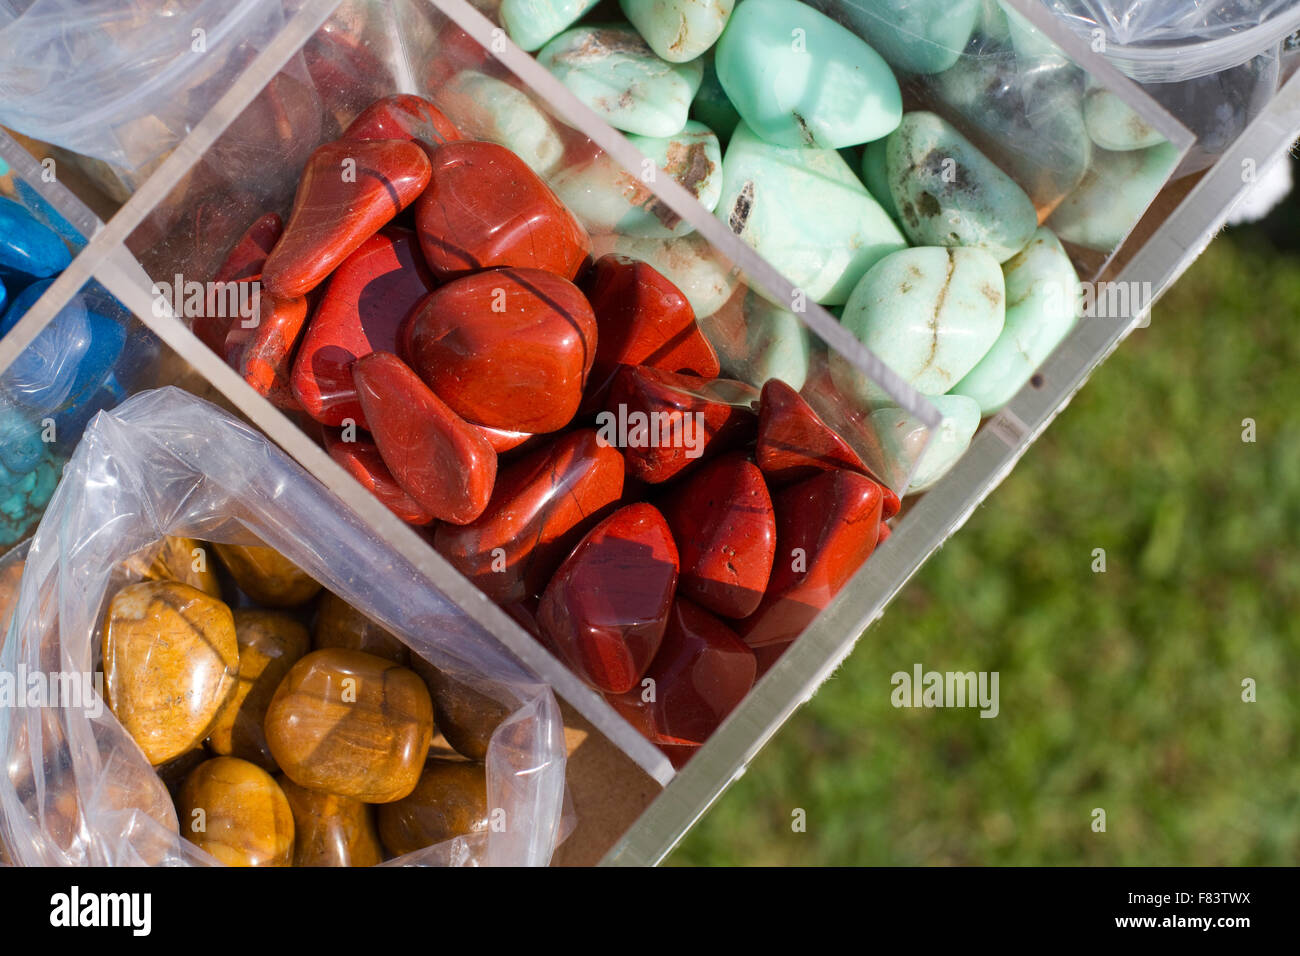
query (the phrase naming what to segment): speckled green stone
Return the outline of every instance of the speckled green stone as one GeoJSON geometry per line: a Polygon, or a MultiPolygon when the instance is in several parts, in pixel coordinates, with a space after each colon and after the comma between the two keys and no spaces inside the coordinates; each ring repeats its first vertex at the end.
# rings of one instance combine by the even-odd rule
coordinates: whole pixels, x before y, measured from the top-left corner
{"type": "Polygon", "coordinates": [[[967,450],[981,419],[978,404],[965,396],[943,395],[927,397],[943,417],[941,425],[933,431],[933,438],[925,445],[932,432],[921,421],[901,408],[885,407],[872,412],[870,419],[887,457],[896,461],[917,462],[907,491],[909,495],[927,490],[946,474],[967,450]]]}
{"type": "Polygon", "coordinates": [[[1146,149],[1117,152],[1100,149],[1094,150],[1092,164],[1079,186],[1064,199],[1047,223],[1061,239],[1097,251],[1108,252],[1116,248],[1140,218],[1174,169],[1179,159],[1178,150],[1168,142],[1146,149]]]}
{"type": "Polygon", "coordinates": [[[666,277],[685,295],[696,315],[710,315],[719,310],[730,297],[739,280],[731,264],[696,232],[683,237],[668,239],[647,239],[618,235],[611,251],[646,262],[666,277]]]}
{"type": "Polygon", "coordinates": [[[968,43],[981,12],[981,0],[906,0],[902,2],[873,3],[867,2],[830,3],[822,0],[816,4],[823,10],[833,5],[848,26],[858,33],[895,69],[910,73],[931,74],[946,70],[954,64],[968,43]]]}
{"type": "Polygon", "coordinates": [[[686,62],[699,56],[713,46],[723,31],[734,7],[734,0],[620,0],[620,7],[625,15],[659,57],[669,62],[686,62]]]}
{"type": "Polygon", "coordinates": [[[530,52],[539,49],[549,40],[576,21],[596,4],[599,0],[501,0],[499,18],[511,39],[522,49],[530,52]]]}
{"type": "Polygon", "coordinates": [[[1165,141],[1161,133],[1144,120],[1115,93],[1098,85],[1087,92],[1084,103],[1084,115],[1087,131],[1092,141],[1101,148],[1113,151],[1127,151],[1155,146],[1165,141]]]}
{"type": "Polygon", "coordinates": [[[461,132],[467,137],[496,143],[510,149],[541,177],[547,178],[560,166],[564,155],[564,145],[548,115],[523,91],[497,78],[474,71],[463,71],[452,78],[439,93],[439,103],[449,110],[461,132]],[[452,104],[459,108],[451,111],[452,104]]]}

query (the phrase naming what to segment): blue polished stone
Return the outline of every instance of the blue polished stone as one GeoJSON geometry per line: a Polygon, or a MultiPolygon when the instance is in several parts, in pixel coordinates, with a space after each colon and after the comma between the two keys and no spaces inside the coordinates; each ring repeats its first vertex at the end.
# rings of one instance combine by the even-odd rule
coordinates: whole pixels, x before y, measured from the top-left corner
{"type": "Polygon", "coordinates": [[[25,280],[56,275],[69,265],[71,258],[68,248],[54,231],[41,223],[22,205],[5,197],[0,197],[0,277],[7,279],[14,277],[25,280]]]}

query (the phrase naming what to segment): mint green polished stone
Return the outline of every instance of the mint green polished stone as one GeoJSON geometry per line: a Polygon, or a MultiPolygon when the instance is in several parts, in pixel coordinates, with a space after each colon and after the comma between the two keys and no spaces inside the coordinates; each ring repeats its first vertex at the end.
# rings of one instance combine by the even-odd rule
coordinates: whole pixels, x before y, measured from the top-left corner
{"type": "Polygon", "coordinates": [[[1172,144],[1164,143],[1147,149],[1126,151],[1094,150],[1091,165],[1080,185],[1067,196],[1053,213],[1047,223],[1061,239],[1096,251],[1110,252],[1126,237],[1178,164],[1179,152],[1172,144]]]}
{"type": "Polygon", "coordinates": [[[701,84],[691,105],[691,115],[713,131],[724,145],[729,140],[740,120],[740,116],[726,94],[717,78],[713,56],[709,54],[702,58],[704,70],[701,84]]]}
{"type": "Polygon", "coordinates": [[[870,193],[891,218],[897,221],[899,216],[890,187],[886,164],[886,150],[887,138],[869,144],[864,148],[861,162],[862,178],[870,193]]]}
{"type": "Polygon", "coordinates": [[[1084,115],[1087,131],[1092,141],[1101,148],[1114,151],[1127,151],[1155,146],[1165,141],[1160,132],[1146,122],[1124,100],[1111,90],[1099,86],[1089,90],[1084,101],[1084,115]]]}
{"type": "Polygon", "coordinates": [[[649,239],[618,235],[610,251],[646,262],[666,277],[683,293],[697,316],[710,315],[720,309],[731,296],[738,283],[738,278],[731,264],[706,240],[696,232],[683,237],[667,239],[649,239]]]}
{"type": "Polygon", "coordinates": [[[951,394],[965,395],[979,403],[981,414],[988,415],[1000,409],[1019,391],[1075,324],[1078,313],[1079,282],[1071,261],[1055,235],[1048,228],[1040,228],[1026,247],[1003,266],[1007,304],[1005,325],[997,340],[976,366],[951,390],[951,394]]]}
{"type": "Polygon", "coordinates": [[[898,125],[903,106],[897,81],[884,59],[851,31],[797,0],[745,0],[737,6],[714,52],[719,81],[747,125],[765,140],[780,146],[833,149],[868,142],[885,136],[898,125]]]}
{"type": "Polygon", "coordinates": [[[628,25],[611,26],[580,26],[551,39],[537,55],[538,61],[564,83],[571,92],[613,126],[630,133],[656,137],[674,136],[682,130],[687,120],[689,107],[702,79],[703,67],[699,60],[674,65],[657,57],[637,32],[628,25]]]}
{"type": "MultiPolygon", "coordinates": [[[[1002,271],[995,258],[980,249],[920,247],[899,251],[883,259],[866,274],[848,299],[841,322],[874,354],[917,391],[931,396],[946,393],[980,361],[1002,332],[1005,315],[1005,291],[1002,271]]],[[[836,353],[830,356],[831,376],[840,390],[872,405],[889,401],[883,389],[836,353]]]]}
{"type": "Polygon", "coordinates": [[[717,204],[722,191],[722,155],[716,136],[700,122],[688,121],[685,130],[673,137],[653,138],[628,134],[627,139],[654,163],[632,173],[603,152],[589,163],[563,170],[549,183],[561,200],[593,234],[622,233],[638,237],[665,238],[689,234],[694,228],[659,199],[653,191],[653,181],[665,171],[711,212],[717,204]]]}
{"type": "Polygon", "coordinates": [[[898,129],[890,135],[886,148],[886,171],[903,229],[915,245],[958,246],[986,250],[1000,262],[1009,258],[1026,245],[1038,225],[1035,207],[1023,190],[947,122],[931,112],[912,112],[905,115],[898,129]]]}
{"type": "Polygon", "coordinates": [[[918,419],[901,408],[885,407],[872,412],[870,421],[880,439],[886,458],[916,463],[907,492],[909,496],[929,489],[945,475],[967,450],[980,422],[980,411],[977,403],[963,395],[928,396],[929,401],[943,417],[941,424],[933,433],[918,419]]]}
{"type": "Polygon", "coordinates": [[[742,336],[737,336],[735,317],[728,317],[729,308],[698,319],[700,329],[713,345],[720,361],[723,376],[745,382],[759,389],[770,379],[779,379],[797,391],[802,388],[808,376],[811,353],[811,335],[806,325],[796,314],[769,301],[751,289],[744,293],[741,311],[742,336]]]}
{"type": "Polygon", "coordinates": [[[887,0],[883,2],[830,2],[823,0],[817,4],[823,11],[832,6],[838,10],[846,24],[865,39],[893,68],[907,73],[928,74],[940,72],[952,66],[966,47],[981,13],[981,0],[887,0]]]}
{"type": "Polygon", "coordinates": [[[620,0],[620,7],[625,15],[659,57],[669,62],[685,62],[700,56],[713,46],[723,31],[732,12],[735,0],[620,0]]]}
{"type": "Polygon", "coordinates": [[[904,236],[835,150],[777,146],[761,140],[743,123],[736,129],[724,156],[722,197],[714,213],[811,300],[830,305],[844,303],[860,278],[881,258],[906,246],[904,236]]]}
{"type": "Polygon", "coordinates": [[[595,6],[598,0],[501,0],[499,18],[511,39],[521,48],[529,52],[537,50],[595,6]]]}
{"type": "Polygon", "coordinates": [[[508,83],[480,72],[467,70],[457,74],[438,92],[439,102],[466,138],[488,141],[504,146],[516,154],[539,176],[547,178],[559,167],[564,157],[564,146],[550,118],[527,94],[508,83]]]}
{"type": "Polygon", "coordinates": [[[1025,66],[1031,69],[1035,66],[1050,63],[1070,62],[1060,48],[1022,14],[1008,3],[1000,3],[1007,21],[1010,42],[1017,55],[1025,66]]]}

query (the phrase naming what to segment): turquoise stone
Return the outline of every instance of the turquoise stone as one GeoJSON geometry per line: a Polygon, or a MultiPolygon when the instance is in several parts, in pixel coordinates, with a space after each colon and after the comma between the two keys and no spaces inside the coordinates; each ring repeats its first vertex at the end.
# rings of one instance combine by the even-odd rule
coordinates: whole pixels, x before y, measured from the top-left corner
{"type": "Polygon", "coordinates": [[[730,297],[738,282],[733,266],[706,240],[696,232],[683,237],[668,239],[646,239],[627,236],[617,236],[612,251],[648,263],[676,286],[686,298],[697,316],[711,314],[719,310],[730,297]]]}
{"type": "Polygon", "coordinates": [[[525,93],[509,83],[479,72],[467,70],[455,75],[438,92],[439,105],[466,138],[492,142],[510,149],[543,179],[547,178],[563,163],[564,145],[548,115],[525,93]]]}
{"type": "Polygon", "coordinates": [[[997,44],[1010,42],[1010,28],[1007,16],[998,0],[980,0],[981,9],[976,26],[976,31],[983,40],[997,44]]]}
{"type": "Polygon", "coordinates": [[[1026,247],[1003,266],[1007,305],[1005,325],[994,344],[980,361],[950,392],[974,399],[985,416],[998,410],[1018,392],[1074,325],[1078,312],[1079,283],[1071,261],[1055,235],[1046,228],[1040,228],[1026,247]]]}
{"type": "Polygon", "coordinates": [[[719,358],[723,377],[741,381],[760,389],[769,379],[778,378],[797,391],[802,388],[808,377],[812,348],[810,331],[796,314],[769,301],[751,289],[744,293],[738,316],[731,312],[729,306],[712,315],[697,319],[700,329],[713,346],[719,358]]]}
{"type": "Polygon", "coordinates": [[[797,0],[746,0],[737,7],[715,49],[715,62],[720,82],[746,124],[763,139],[780,146],[834,149],[882,138],[897,126],[902,114],[902,100],[897,81],[885,60],[861,39],[846,28],[797,0]]]}
{"type": "Polygon", "coordinates": [[[71,258],[68,248],[51,229],[37,220],[24,206],[6,197],[0,196],[0,278],[7,280],[19,279],[23,282],[54,276],[69,265],[71,258]]]}
{"type": "Polygon", "coordinates": [[[596,4],[599,0],[502,0],[499,10],[499,18],[511,39],[525,51],[535,51],[576,21],[596,4]]]}
{"type": "Polygon", "coordinates": [[[1089,90],[1084,101],[1084,115],[1087,131],[1092,141],[1101,148],[1114,151],[1127,151],[1155,146],[1165,141],[1160,132],[1146,122],[1120,97],[1109,89],[1098,86],[1089,90]]]}
{"type": "Polygon", "coordinates": [[[864,148],[861,161],[862,179],[870,193],[887,213],[897,222],[899,216],[890,187],[886,164],[886,152],[887,138],[869,144],[864,148]]]}
{"type": "Polygon", "coordinates": [[[1109,252],[1119,245],[1146,210],[1177,165],[1180,153],[1172,144],[1164,143],[1147,149],[1117,152],[1100,149],[1094,150],[1092,164],[1080,185],[1060,204],[1047,223],[1061,239],[1096,251],[1109,252]]]}
{"type": "Polygon", "coordinates": [[[979,406],[974,400],[958,395],[943,395],[926,398],[943,417],[940,427],[934,431],[932,439],[925,445],[932,432],[922,422],[901,408],[885,407],[872,412],[870,420],[879,437],[886,456],[892,460],[916,463],[907,491],[909,495],[927,490],[946,474],[968,448],[980,421],[979,406]]]}
{"type": "Polygon", "coordinates": [[[663,238],[685,235],[693,231],[693,227],[657,198],[653,190],[653,179],[666,172],[711,211],[716,207],[722,190],[722,156],[717,136],[697,121],[688,121],[684,130],[673,137],[652,138],[628,134],[627,139],[655,164],[631,173],[606,153],[601,153],[588,163],[563,170],[549,183],[561,200],[594,236],[617,232],[636,237],[663,238]]]}
{"type": "Polygon", "coordinates": [[[955,246],[982,249],[1002,262],[1021,250],[1038,226],[1035,207],[1023,190],[946,121],[930,112],[908,112],[886,145],[886,168],[891,190],[905,232],[915,245],[955,246]]]}
{"type": "Polygon", "coordinates": [[[28,534],[36,523],[54,491],[63,465],[63,460],[56,453],[53,445],[42,440],[43,426],[32,421],[28,415],[0,397],[0,549],[12,546],[28,534]]]}
{"type": "Polygon", "coordinates": [[[1060,48],[1018,11],[1006,3],[1001,4],[1007,23],[1010,42],[1017,55],[1021,59],[1023,67],[1031,69],[1043,65],[1048,62],[1069,62],[1060,48]]]}
{"type": "Polygon", "coordinates": [[[956,62],[969,41],[982,11],[981,0],[911,0],[889,3],[831,3],[821,0],[818,6],[825,11],[829,5],[838,10],[848,26],[860,34],[894,68],[908,73],[931,74],[946,70],[956,62]]]}
{"type": "MultiPolygon", "coordinates": [[[[842,304],[864,273],[888,254],[907,247],[902,233],[835,150],[778,146],[761,140],[743,122],[735,131],[724,156],[722,197],[714,213],[742,240],[757,251],[810,299],[823,304],[842,304]]],[[[746,0],[742,7],[757,0],[746,0]]]]}
{"type": "MultiPolygon", "coordinates": [[[[979,249],[918,247],[891,254],[870,270],[853,291],[841,320],[844,326],[898,375],[919,392],[932,396],[947,392],[979,362],[1001,333],[1005,316],[1005,293],[1002,269],[993,257],[979,249]]],[[[889,401],[883,389],[837,354],[831,354],[830,371],[840,390],[872,405],[889,401]]]]}
{"type": "Polygon", "coordinates": [[[581,26],[553,38],[538,54],[538,61],[564,83],[571,92],[613,126],[624,131],[652,137],[675,136],[686,124],[690,104],[702,80],[703,66],[698,60],[674,65],[658,58],[635,30],[627,26],[581,26]]]}
{"type": "Polygon", "coordinates": [[[732,12],[735,0],[620,0],[620,6],[624,14],[658,56],[668,62],[686,62],[699,56],[713,46],[723,31],[732,12]]]}
{"type": "Polygon", "coordinates": [[[741,118],[718,80],[713,56],[709,54],[702,58],[704,70],[701,84],[691,105],[691,115],[713,131],[722,143],[728,141],[741,118]]]}

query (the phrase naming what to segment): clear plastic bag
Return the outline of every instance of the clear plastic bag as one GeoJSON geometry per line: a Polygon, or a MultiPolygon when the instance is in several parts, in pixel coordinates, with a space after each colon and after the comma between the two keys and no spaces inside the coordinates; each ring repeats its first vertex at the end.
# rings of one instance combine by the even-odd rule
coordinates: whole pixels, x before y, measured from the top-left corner
{"type": "Polygon", "coordinates": [[[545,865],[562,833],[565,757],[562,725],[556,699],[482,630],[303,470],[256,432],[198,398],[171,387],[142,393],[92,420],[30,545],[17,607],[0,654],[0,675],[45,675],[49,707],[0,706],[0,747],[7,771],[0,775],[0,840],[14,863],[29,865],[213,864],[214,860],[178,835],[176,812],[164,783],[97,693],[77,702],[72,683],[92,681],[97,670],[102,617],[111,594],[133,578],[122,565],[129,558],[151,559],[166,534],[275,548],[345,601],[402,638],[418,654],[452,677],[504,704],[511,714],[493,733],[487,755],[488,807],[504,810],[504,829],[458,838],[390,861],[400,865],[545,865]],[[60,700],[54,701],[53,674],[65,675],[60,700]]]}

